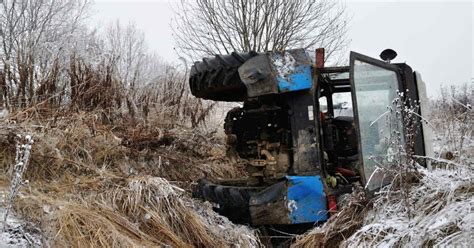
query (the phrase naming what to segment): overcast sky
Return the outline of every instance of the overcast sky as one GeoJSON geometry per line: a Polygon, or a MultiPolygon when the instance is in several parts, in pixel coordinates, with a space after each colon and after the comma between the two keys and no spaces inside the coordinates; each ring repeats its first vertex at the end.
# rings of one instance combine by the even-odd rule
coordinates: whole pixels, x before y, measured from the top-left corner
{"type": "MultiPolygon", "coordinates": [[[[347,1],[346,5],[350,19],[350,25],[348,35],[351,41],[349,45],[348,51],[354,51],[378,58],[381,51],[386,48],[391,48],[398,52],[398,57],[393,62],[405,62],[421,73],[428,87],[428,95],[433,96],[439,94],[440,85],[459,84],[470,82],[474,75],[474,52],[473,48],[474,36],[473,26],[474,20],[474,6],[473,1],[465,1],[461,2],[449,1],[420,2],[406,1],[347,1]]],[[[174,44],[170,22],[173,17],[172,4],[168,1],[150,0],[146,1],[140,0],[117,1],[111,0],[96,0],[92,9],[92,18],[91,25],[100,27],[118,19],[123,25],[133,21],[144,33],[149,47],[166,60],[176,62],[178,58],[173,49],[174,44]]]]}

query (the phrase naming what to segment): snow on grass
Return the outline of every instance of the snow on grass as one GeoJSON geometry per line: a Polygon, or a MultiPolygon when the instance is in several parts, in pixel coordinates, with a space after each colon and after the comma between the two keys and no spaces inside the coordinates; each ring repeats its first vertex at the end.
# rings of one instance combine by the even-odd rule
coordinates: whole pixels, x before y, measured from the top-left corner
{"type": "Polygon", "coordinates": [[[15,164],[13,168],[12,178],[10,184],[10,192],[8,198],[6,202],[5,212],[3,215],[3,219],[4,225],[3,230],[5,230],[6,222],[8,218],[9,213],[13,207],[13,202],[19,191],[20,187],[24,184],[23,179],[23,175],[26,169],[28,164],[32,146],[34,142],[31,135],[26,135],[23,140],[23,136],[17,133],[16,147],[16,151],[15,164]]]}
{"type": "Polygon", "coordinates": [[[430,170],[423,168],[417,168],[422,176],[419,183],[413,184],[409,190],[407,202],[402,199],[401,189],[386,188],[374,202],[374,207],[369,213],[364,222],[364,226],[351,236],[343,245],[349,247],[403,247],[438,246],[442,247],[451,246],[467,247],[472,239],[474,218],[472,211],[474,200],[473,170],[472,166],[460,166],[453,170],[440,169],[430,170]]]}
{"type": "MultiPolygon", "coordinates": [[[[41,236],[39,230],[35,228],[29,223],[19,219],[13,214],[15,213],[10,213],[3,224],[5,225],[0,230],[0,248],[21,247],[41,247],[41,236]]],[[[0,209],[0,215],[4,217],[6,209],[4,208],[5,203],[5,199],[7,195],[7,189],[0,189],[1,204],[0,209]]]]}
{"type": "Polygon", "coordinates": [[[3,188],[0,189],[0,197],[1,202],[0,209],[0,214],[3,218],[3,221],[0,236],[0,248],[7,247],[41,247],[40,232],[29,223],[19,219],[12,213],[13,209],[13,204],[14,198],[18,195],[20,187],[25,183],[22,178],[24,172],[28,164],[32,145],[34,142],[31,135],[21,136],[23,135],[17,135],[16,144],[16,154],[11,181],[9,189],[3,188]]]}

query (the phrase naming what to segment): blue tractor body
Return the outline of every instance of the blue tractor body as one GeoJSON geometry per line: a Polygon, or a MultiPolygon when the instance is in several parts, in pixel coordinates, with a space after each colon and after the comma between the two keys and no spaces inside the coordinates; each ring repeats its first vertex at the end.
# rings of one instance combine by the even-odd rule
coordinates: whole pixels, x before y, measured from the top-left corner
{"type": "Polygon", "coordinates": [[[278,182],[270,186],[251,196],[249,202],[249,206],[252,224],[256,225],[287,224],[295,224],[321,222],[326,221],[329,215],[327,209],[326,197],[323,183],[320,176],[287,176],[278,182]]]}
{"type": "Polygon", "coordinates": [[[322,222],[327,220],[329,215],[327,209],[327,201],[322,180],[320,176],[287,176],[286,178],[288,183],[287,204],[290,211],[289,218],[292,224],[322,222]]]}
{"type": "MultiPolygon", "coordinates": [[[[375,166],[368,157],[378,155],[383,159],[388,153],[384,134],[385,126],[376,118],[400,92],[407,92],[411,100],[416,101],[424,94],[423,82],[417,79],[409,66],[405,64],[391,64],[352,52],[350,66],[324,67],[324,49],[317,49],[315,59],[302,48],[283,52],[250,53],[221,56],[195,63],[191,70],[190,85],[192,93],[197,97],[219,101],[243,102],[243,106],[235,108],[228,112],[224,127],[228,143],[228,156],[246,168],[248,176],[239,180],[200,180],[194,196],[216,203],[216,210],[236,222],[249,223],[256,226],[275,225],[289,225],[324,222],[336,208],[336,200],[351,192],[354,184],[362,184],[372,191],[388,182],[384,175],[374,171],[375,166]]],[[[426,151],[423,139],[423,129],[420,125],[414,147],[415,154],[424,156],[426,151]]]]}

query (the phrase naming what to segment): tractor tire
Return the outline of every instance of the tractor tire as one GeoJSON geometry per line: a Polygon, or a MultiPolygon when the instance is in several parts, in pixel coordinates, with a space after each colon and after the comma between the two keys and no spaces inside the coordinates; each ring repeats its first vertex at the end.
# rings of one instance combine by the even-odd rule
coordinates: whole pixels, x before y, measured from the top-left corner
{"type": "Polygon", "coordinates": [[[219,213],[227,217],[234,222],[243,224],[250,223],[250,215],[249,208],[250,192],[244,187],[237,187],[231,186],[217,185],[205,180],[199,180],[197,187],[193,191],[193,197],[199,198],[205,201],[213,202],[218,205],[214,210],[219,213]]]}
{"type": "Polygon", "coordinates": [[[191,69],[189,82],[192,94],[197,97],[210,100],[219,101],[244,101],[246,98],[246,88],[239,75],[238,68],[244,63],[251,58],[259,54],[253,51],[252,51],[245,53],[233,53],[229,55],[217,55],[213,58],[204,58],[203,61],[195,62],[191,69]]]}

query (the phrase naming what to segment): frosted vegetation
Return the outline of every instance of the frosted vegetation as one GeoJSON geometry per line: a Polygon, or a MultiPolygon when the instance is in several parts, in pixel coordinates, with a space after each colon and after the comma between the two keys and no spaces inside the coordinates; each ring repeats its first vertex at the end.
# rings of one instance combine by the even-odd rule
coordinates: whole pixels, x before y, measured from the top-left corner
{"type": "Polygon", "coordinates": [[[106,116],[112,118],[117,116],[136,118],[146,121],[154,115],[173,120],[170,124],[181,124],[197,126],[205,121],[215,104],[208,103],[191,96],[186,81],[187,65],[173,65],[164,61],[156,54],[149,51],[145,43],[143,33],[132,24],[124,25],[118,22],[96,29],[92,29],[86,25],[91,1],[86,0],[36,1],[8,0],[0,2],[0,37],[2,41],[0,45],[0,104],[1,116],[5,116],[9,113],[28,108],[41,112],[60,112],[72,110],[89,111],[101,109],[106,116]]]}
{"type": "MultiPolygon", "coordinates": [[[[239,178],[245,174],[225,159],[225,144],[220,135],[224,110],[231,107],[200,100],[190,94],[187,84],[187,65],[171,65],[147,49],[143,35],[133,24],[125,26],[117,22],[95,31],[85,25],[90,2],[86,0],[36,1],[3,0],[0,4],[0,167],[1,216],[3,220],[0,247],[138,247],[161,246],[186,247],[257,247],[261,245],[256,232],[249,227],[236,225],[212,211],[211,206],[190,198],[189,188],[198,179],[205,176],[213,178],[239,178]]],[[[400,133],[393,133],[394,157],[385,160],[401,173],[369,204],[360,188],[352,197],[351,203],[322,228],[315,228],[307,236],[298,238],[297,246],[313,247],[317,244],[335,244],[352,247],[367,246],[447,246],[467,243],[468,234],[472,234],[473,175],[472,106],[473,90],[471,85],[444,89],[439,99],[432,99],[432,115],[425,118],[434,132],[435,157],[430,157],[432,168],[420,168],[400,147],[400,133]]],[[[400,117],[400,112],[380,118],[400,117]]]]}

